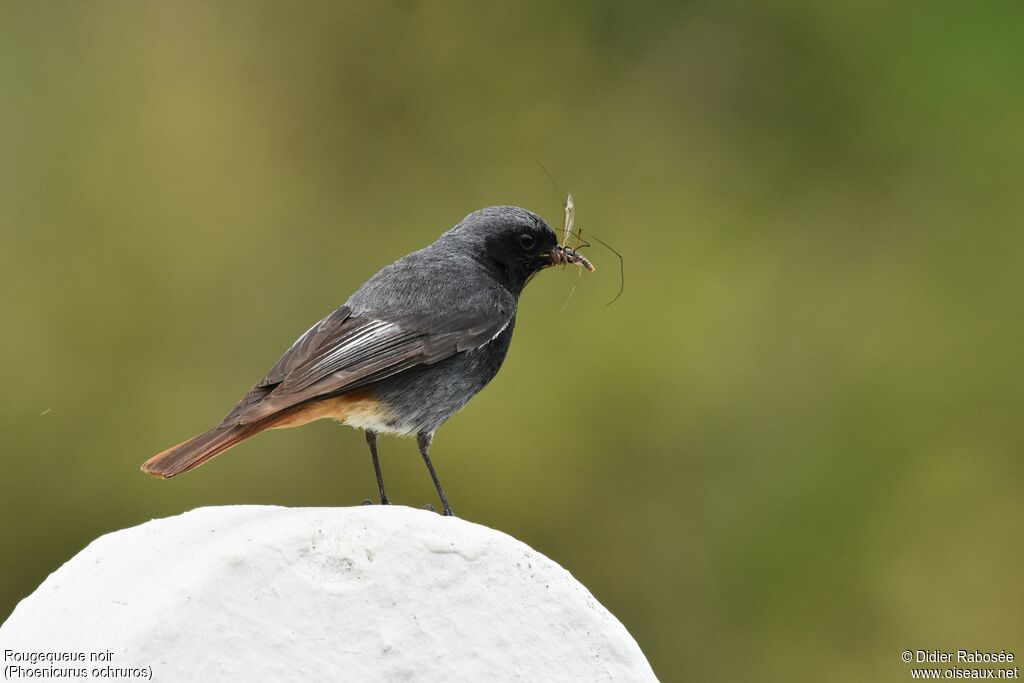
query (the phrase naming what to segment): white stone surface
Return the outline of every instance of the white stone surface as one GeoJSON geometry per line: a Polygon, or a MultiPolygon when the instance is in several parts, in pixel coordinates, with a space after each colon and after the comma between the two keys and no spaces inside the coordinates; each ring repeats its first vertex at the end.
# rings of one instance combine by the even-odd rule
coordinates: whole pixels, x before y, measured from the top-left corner
{"type": "Polygon", "coordinates": [[[5,666],[85,668],[91,681],[104,666],[141,669],[142,676],[110,677],[106,680],[205,681],[644,681],[656,679],[640,649],[621,623],[564,569],[517,540],[481,525],[405,507],[303,508],[242,506],[204,508],[101,536],[52,575],[17,607],[0,629],[0,650],[5,666]],[[84,653],[85,662],[13,662],[6,651],[84,653]],[[96,653],[113,652],[109,661],[88,661],[96,653]]]}

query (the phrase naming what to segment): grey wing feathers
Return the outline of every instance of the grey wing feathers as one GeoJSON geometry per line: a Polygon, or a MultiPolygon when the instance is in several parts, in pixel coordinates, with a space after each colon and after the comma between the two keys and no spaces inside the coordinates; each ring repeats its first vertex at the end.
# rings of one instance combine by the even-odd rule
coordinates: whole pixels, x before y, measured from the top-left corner
{"type": "Polygon", "coordinates": [[[301,336],[296,341],[268,373],[265,378],[258,383],[257,387],[262,387],[279,384],[285,377],[313,355],[317,348],[323,345],[325,341],[333,337],[351,315],[351,309],[347,306],[341,306],[323,319],[315,324],[301,336]]]}
{"type": "Polygon", "coordinates": [[[318,397],[353,390],[415,366],[436,363],[456,353],[485,345],[506,327],[511,316],[488,316],[470,320],[459,317],[444,320],[423,318],[388,321],[365,316],[353,316],[348,306],[342,306],[314,326],[299,338],[236,410],[234,423],[249,424],[290,407],[318,397]]]}

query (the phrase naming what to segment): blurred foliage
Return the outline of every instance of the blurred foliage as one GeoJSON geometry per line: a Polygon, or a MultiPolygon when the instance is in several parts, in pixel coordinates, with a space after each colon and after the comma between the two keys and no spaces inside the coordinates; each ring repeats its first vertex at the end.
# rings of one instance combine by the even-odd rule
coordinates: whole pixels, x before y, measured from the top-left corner
{"type": "MultiPolygon", "coordinates": [[[[87,542],[102,533],[205,504],[353,505],[376,491],[361,434],[326,423],[259,436],[197,472],[165,483],[137,470],[144,458],[213,424],[301,333],[383,264],[427,243],[471,210],[498,202],[528,206],[560,224],[560,200],[535,158],[577,199],[577,221],[625,254],[626,292],[614,306],[618,259],[596,246],[587,252],[598,266],[561,310],[577,273],[545,272],[525,293],[512,351],[496,381],[438,433],[434,459],[460,516],[510,532],[569,568],[631,630],[663,680],[881,680],[907,676],[898,654],[906,648],[1020,649],[1024,520],[1022,496],[1024,177],[1024,6],[1017,3],[671,2],[478,3],[6,2],[0,4],[0,350],[6,366],[0,402],[4,496],[0,530],[0,616],[87,542]]],[[[384,439],[382,462],[395,500],[419,506],[435,498],[412,442],[384,439]]]]}

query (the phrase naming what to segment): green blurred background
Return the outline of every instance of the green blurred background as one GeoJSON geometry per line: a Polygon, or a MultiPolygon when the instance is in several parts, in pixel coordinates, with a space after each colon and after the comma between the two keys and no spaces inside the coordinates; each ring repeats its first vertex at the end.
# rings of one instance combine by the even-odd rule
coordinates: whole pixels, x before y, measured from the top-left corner
{"type": "MultiPolygon", "coordinates": [[[[513,348],[497,381],[438,432],[434,458],[459,515],[519,537],[566,567],[625,623],[663,680],[905,680],[902,649],[1008,649],[1022,656],[1024,531],[1022,488],[1024,301],[1024,6],[1018,3],[578,2],[479,3],[5,2],[0,4],[0,329],[3,497],[0,525],[0,618],[75,552],[100,534],[199,506],[256,503],[298,506],[352,505],[375,493],[362,434],[327,423],[261,435],[193,474],[162,483],[137,471],[143,459],[214,424],[309,324],[331,310],[381,265],[424,245],[471,210],[498,202],[524,205],[561,224],[560,200],[536,158],[577,198],[577,221],[624,253],[627,290],[616,304],[617,258],[598,246],[586,251],[599,267],[562,310],[577,273],[546,272],[524,294],[513,348]]],[[[436,499],[413,442],[384,439],[382,461],[393,498],[416,507],[436,499]]]]}

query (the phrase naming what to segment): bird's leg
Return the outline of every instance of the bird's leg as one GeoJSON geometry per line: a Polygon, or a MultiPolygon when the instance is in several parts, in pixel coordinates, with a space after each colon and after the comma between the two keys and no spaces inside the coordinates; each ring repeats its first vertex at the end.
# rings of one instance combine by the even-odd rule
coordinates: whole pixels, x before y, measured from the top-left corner
{"type": "Polygon", "coordinates": [[[388,505],[390,502],[385,491],[376,445],[377,433],[371,430],[366,430],[365,434],[367,443],[369,447],[376,476],[382,505],[388,505]]]}
{"type": "Polygon", "coordinates": [[[454,516],[446,496],[429,456],[429,450],[432,440],[432,433],[421,433],[417,435],[417,441],[420,452],[426,464],[438,493],[442,504],[445,516],[454,516]]]}

